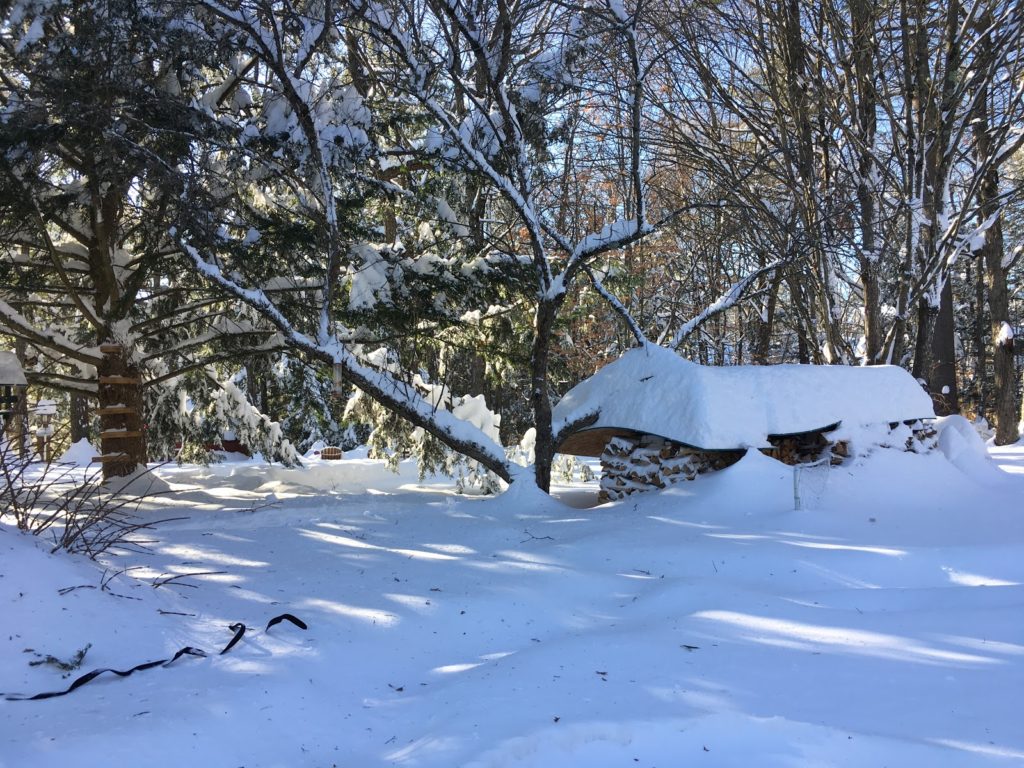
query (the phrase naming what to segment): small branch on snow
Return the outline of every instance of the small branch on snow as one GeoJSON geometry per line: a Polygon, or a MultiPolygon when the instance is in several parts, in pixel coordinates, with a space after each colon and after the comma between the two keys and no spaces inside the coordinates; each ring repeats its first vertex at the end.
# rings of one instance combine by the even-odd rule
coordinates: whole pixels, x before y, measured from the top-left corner
{"type": "Polygon", "coordinates": [[[159,577],[152,582],[152,587],[156,588],[167,585],[180,586],[192,588],[198,588],[198,585],[183,583],[174,583],[177,579],[202,576],[215,575],[223,575],[228,572],[222,571],[207,571],[205,572],[193,572],[175,575],[164,578],[159,577]]]}
{"type": "Polygon", "coordinates": [[[531,533],[528,529],[524,529],[524,533],[528,536],[528,538],[520,541],[520,543],[525,543],[532,540],[550,540],[554,541],[553,536],[536,536],[531,533]]]}

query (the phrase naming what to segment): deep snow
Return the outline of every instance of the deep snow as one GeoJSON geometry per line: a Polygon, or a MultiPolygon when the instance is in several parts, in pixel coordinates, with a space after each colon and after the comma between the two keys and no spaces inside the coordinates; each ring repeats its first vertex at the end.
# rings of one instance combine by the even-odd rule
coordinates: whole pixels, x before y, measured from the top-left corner
{"type": "MultiPolygon", "coordinates": [[[[961,460],[883,450],[805,479],[803,511],[793,511],[793,470],[754,452],[722,473],[656,493],[580,510],[518,485],[497,498],[454,497],[447,483],[416,484],[414,467],[392,476],[379,463],[356,457],[289,470],[251,462],[158,470],[175,494],[153,502],[149,515],[190,517],[158,528],[153,555],[111,555],[99,566],[68,554],[48,555],[42,542],[0,527],[0,691],[28,693],[60,689],[70,682],[49,666],[30,667],[26,648],[64,658],[91,642],[82,671],[101,666],[128,667],[194,644],[215,654],[231,636],[227,624],[243,621],[252,629],[230,654],[180,661],[124,679],[103,677],[65,697],[39,702],[0,702],[0,767],[25,766],[488,766],[1003,766],[1024,761],[1024,521],[1024,446],[992,450],[998,471],[950,436],[961,460]],[[287,610],[310,624],[305,633],[285,623],[263,633],[266,620],[287,610]]],[[[576,506],[596,496],[596,485],[559,489],[576,506]]]]}

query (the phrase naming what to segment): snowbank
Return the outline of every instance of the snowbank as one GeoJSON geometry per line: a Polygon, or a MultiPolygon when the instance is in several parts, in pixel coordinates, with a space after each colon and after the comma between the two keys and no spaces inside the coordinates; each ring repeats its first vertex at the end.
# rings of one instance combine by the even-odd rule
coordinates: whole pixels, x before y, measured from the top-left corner
{"type": "Polygon", "coordinates": [[[990,458],[985,443],[972,423],[962,416],[954,415],[937,420],[936,429],[938,437],[937,446],[941,453],[954,465],[964,473],[980,481],[1004,479],[1004,474],[1000,472],[990,458]]]}
{"type": "Polygon", "coordinates": [[[90,465],[93,461],[94,457],[99,456],[102,452],[90,443],[87,438],[84,438],[72,444],[68,449],[56,462],[60,464],[67,464],[82,467],[90,465]]]}
{"type": "Polygon", "coordinates": [[[935,417],[929,397],[907,372],[896,366],[861,367],[794,365],[709,367],[689,362],[668,349],[651,345],[630,350],[567,393],[554,409],[555,430],[589,413],[599,413],[596,422],[587,429],[626,428],[710,450],[770,446],[766,437],[819,430],[838,423],[851,427],[935,417]]]}
{"type": "Polygon", "coordinates": [[[909,766],[1004,768],[1024,760],[1020,715],[1024,680],[1024,532],[1024,448],[1003,448],[996,455],[1013,474],[983,486],[952,467],[942,453],[876,452],[830,470],[813,509],[793,510],[793,470],[755,451],[712,477],[584,511],[566,507],[519,481],[504,495],[474,500],[415,483],[416,467],[404,462],[398,475],[366,459],[306,463],[291,469],[255,462],[155,469],[176,491],[143,502],[144,519],[190,516],[147,531],[148,551],[109,551],[99,563],[48,552],[50,540],[22,535],[0,519],[0,690],[10,695],[64,690],[82,673],[167,658],[186,644],[209,652],[123,678],[105,674],[67,696],[41,701],[0,701],[0,765],[39,768],[99,765],[405,768],[511,768],[667,766],[783,768],[909,766]],[[88,646],[83,665],[68,676],[41,658],[67,659],[88,646]],[[306,632],[285,623],[266,631],[267,620],[286,611],[308,623],[306,632]],[[249,628],[230,653],[220,655],[236,621],[249,628]]]}

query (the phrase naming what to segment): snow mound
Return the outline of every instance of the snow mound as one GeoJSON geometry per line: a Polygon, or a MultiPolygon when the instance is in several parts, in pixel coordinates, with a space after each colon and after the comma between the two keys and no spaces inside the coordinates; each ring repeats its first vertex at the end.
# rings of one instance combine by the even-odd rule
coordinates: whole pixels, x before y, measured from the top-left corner
{"type": "Polygon", "coordinates": [[[104,482],[104,487],[113,493],[125,496],[131,496],[144,497],[159,494],[167,494],[173,490],[167,480],[157,475],[152,466],[148,468],[137,468],[135,472],[125,477],[112,477],[104,482]]]}
{"type": "Polygon", "coordinates": [[[506,486],[500,497],[517,512],[533,512],[563,508],[563,504],[538,488],[535,482],[532,472],[525,468],[517,470],[513,483],[506,486]]]}
{"type": "Polygon", "coordinates": [[[84,438],[72,444],[68,449],[56,462],[60,464],[67,464],[82,467],[87,466],[93,462],[93,458],[100,455],[101,451],[91,444],[87,438],[84,438]]]}
{"type": "Polygon", "coordinates": [[[184,467],[167,474],[176,482],[209,486],[221,483],[233,489],[250,493],[264,493],[285,491],[289,493],[360,493],[372,488],[394,486],[396,481],[415,482],[418,478],[414,461],[400,462],[397,475],[382,460],[358,459],[346,455],[345,461],[326,461],[314,456],[304,458],[302,467],[290,467],[268,463],[254,456],[243,462],[225,462],[204,467],[184,467]]]}
{"type": "Polygon", "coordinates": [[[779,512],[791,510],[793,505],[793,468],[786,465],[754,449],[748,449],[744,456],[736,463],[720,471],[698,476],[696,483],[682,483],[671,486],[661,493],[670,497],[675,496],[690,497],[696,494],[702,496],[713,496],[716,500],[715,516],[720,519],[731,518],[742,518],[755,513],[762,517],[779,512]]]}
{"type": "Polygon", "coordinates": [[[321,452],[326,446],[326,442],[319,440],[313,443],[303,455],[303,458],[310,459],[319,458],[321,452]]]}
{"type": "Polygon", "coordinates": [[[597,413],[597,419],[588,429],[625,428],[670,439],[709,450],[769,446],[767,436],[816,431],[840,422],[846,428],[935,417],[930,399],[908,372],[896,366],[864,367],[797,365],[707,367],[690,362],[667,349],[649,344],[629,351],[568,392],[554,409],[555,430],[589,414],[597,413]]]}
{"type": "Polygon", "coordinates": [[[937,419],[936,428],[938,435],[937,447],[947,460],[967,475],[979,480],[995,479],[1000,480],[1004,479],[1003,473],[999,471],[990,458],[985,443],[972,423],[962,416],[953,415],[937,419]]]}

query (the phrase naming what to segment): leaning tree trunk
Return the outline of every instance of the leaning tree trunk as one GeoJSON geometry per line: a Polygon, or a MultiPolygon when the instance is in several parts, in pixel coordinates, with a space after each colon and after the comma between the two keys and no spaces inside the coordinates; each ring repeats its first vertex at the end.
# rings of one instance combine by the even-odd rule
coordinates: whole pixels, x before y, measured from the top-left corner
{"type": "Polygon", "coordinates": [[[141,376],[139,369],[129,363],[122,346],[112,343],[104,343],[100,348],[104,357],[98,369],[98,389],[99,407],[97,411],[100,418],[102,454],[98,459],[102,463],[104,480],[114,477],[131,475],[139,466],[144,467],[148,459],[145,432],[142,419],[143,405],[141,376]]]}

